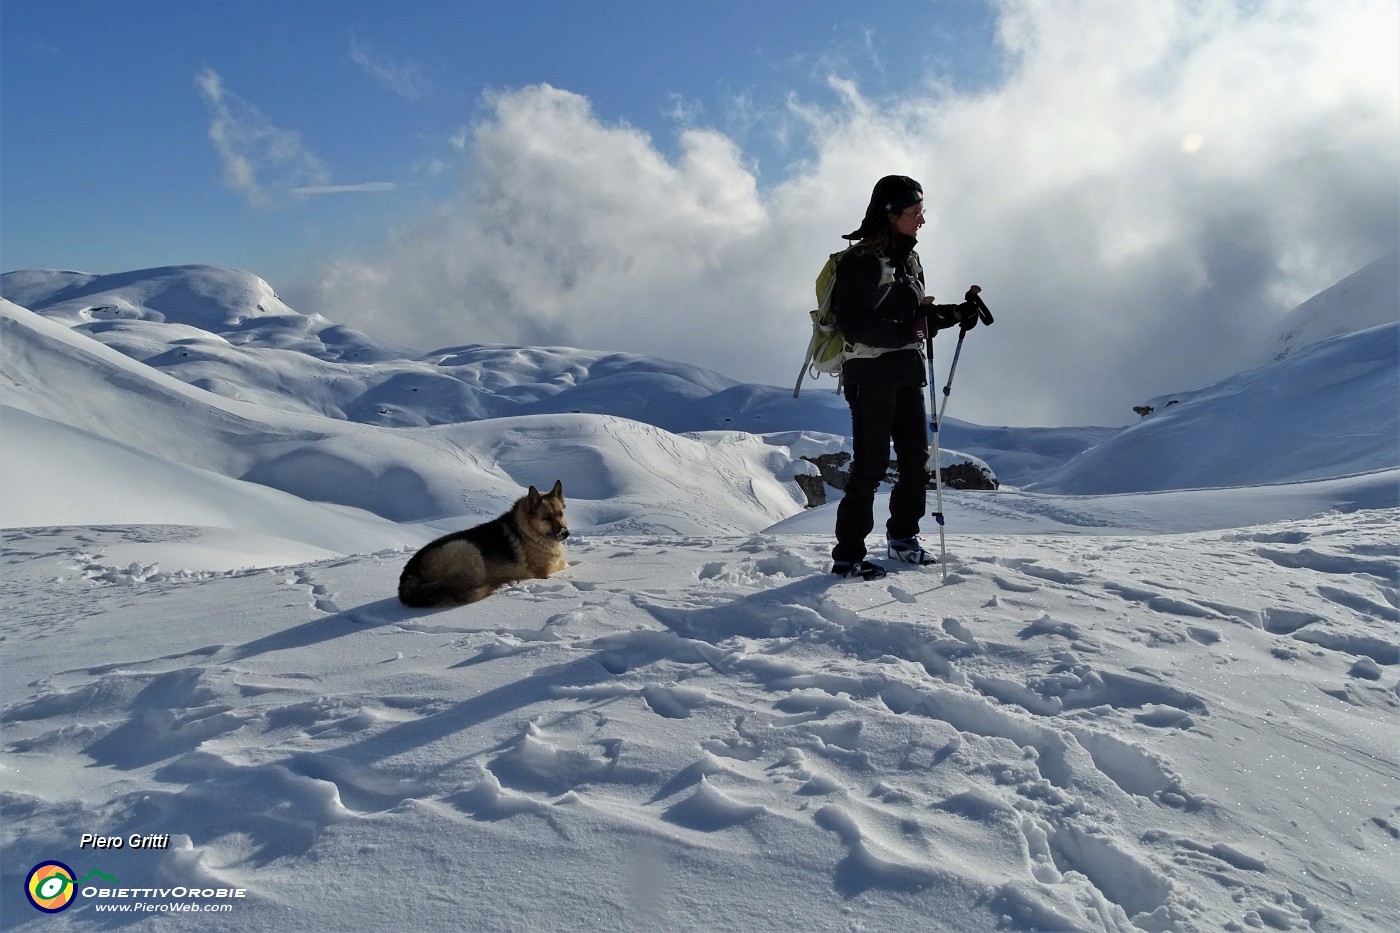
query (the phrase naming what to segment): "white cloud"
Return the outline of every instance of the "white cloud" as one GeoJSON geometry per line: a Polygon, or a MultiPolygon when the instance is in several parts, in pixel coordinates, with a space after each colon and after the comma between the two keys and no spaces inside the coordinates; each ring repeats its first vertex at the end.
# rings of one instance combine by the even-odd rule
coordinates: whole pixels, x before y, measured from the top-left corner
{"type": "Polygon", "coordinates": [[[397,189],[397,184],[390,182],[371,182],[358,184],[306,186],[293,188],[291,193],[299,195],[316,195],[350,193],[372,193],[392,191],[397,189]]]}
{"type": "Polygon", "coordinates": [[[409,100],[418,100],[424,97],[430,89],[430,83],[419,66],[412,64],[403,64],[389,61],[360,42],[357,37],[351,36],[350,59],[367,74],[397,94],[409,100]]]}
{"type": "Polygon", "coordinates": [[[207,67],[196,76],[196,84],[210,111],[211,120],[209,135],[223,162],[225,184],[241,194],[256,207],[272,207],[288,190],[326,185],[330,175],[323,161],[308,149],[298,133],[277,127],[253,105],[225,88],[219,75],[207,67]]]}
{"type": "Polygon", "coordinates": [[[911,174],[925,184],[930,216],[920,246],[932,293],[951,301],[976,281],[999,321],[968,336],[949,414],[990,424],[1124,423],[1143,399],[1231,374],[1289,307],[1396,246],[1400,167],[1399,7],[1387,0],[1200,0],[1187,4],[1065,0],[1002,4],[1001,39],[1009,64],[1000,87],[960,95],[911,75],[905,99],[872,101],[852,79],[832,78],[838,104],[823,108],[792,95],[780,130],[806,142],[812,155],[764,191],[738,146],[718,132],[685,128],[670,159],[636,128],[600,122],[584,97],[545,85],[501,93],[470,138],[469,188],[371,260],[344,259],[326,270],[313,305],[385,338],[426,347],[473,342],[559,343],[631,351],[691,361],[745,380],[785,384],[796,378],[815,271],[860,219],[873,181],[887,173],[911,174]]]}

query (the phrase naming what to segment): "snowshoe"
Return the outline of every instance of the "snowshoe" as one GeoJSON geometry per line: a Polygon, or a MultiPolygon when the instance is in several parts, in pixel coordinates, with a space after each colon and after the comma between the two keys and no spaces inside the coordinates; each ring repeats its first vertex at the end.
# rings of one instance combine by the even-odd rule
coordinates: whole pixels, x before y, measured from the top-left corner
{"type": "Polygon", "coordinates": [[[830,572],[847,579],[858,579],[868,581],[878,580],[886,577],[886,570],[882,567],[864,560],[854,562],[844,561],[835,561],[830,572]]]}
{"type": "Polygon", "coordinates": [[[929,566],[938,564],[937,558],[925,551],[917,537],[901,539],[888,538],[887,551],[887,558],[902,563],[918,566],[929,566]]]}

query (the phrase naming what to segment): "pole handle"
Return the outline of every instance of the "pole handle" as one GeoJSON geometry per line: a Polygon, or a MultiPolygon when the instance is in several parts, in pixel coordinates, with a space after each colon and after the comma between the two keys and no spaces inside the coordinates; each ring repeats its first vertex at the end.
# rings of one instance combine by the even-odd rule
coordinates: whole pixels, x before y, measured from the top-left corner
{"type": "Polygon", "coordinates": [[[973,285],[968,291],[965,296],[965,300],[972,303],[976,308],[979,316],[980,322],[986,325],[990,325],[995,322],[992,314],[983,300],[980,296],[981,286],[973,285]]]}

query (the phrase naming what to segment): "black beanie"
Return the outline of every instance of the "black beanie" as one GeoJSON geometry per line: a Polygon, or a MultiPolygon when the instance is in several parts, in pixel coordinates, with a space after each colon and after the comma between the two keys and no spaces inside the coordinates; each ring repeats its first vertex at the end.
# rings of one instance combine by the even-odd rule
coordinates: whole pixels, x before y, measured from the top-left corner
{"type": "Polygon", "coordinates": [[[892,175],[881,178],[875,185],[863,221],[857,230],[842,237],[849,240],[863,239],[884,228],[887,223],[887,215],[899,213],[909,207],[922,202],[923,192],[920,184],[909,176],[892,175]]]}

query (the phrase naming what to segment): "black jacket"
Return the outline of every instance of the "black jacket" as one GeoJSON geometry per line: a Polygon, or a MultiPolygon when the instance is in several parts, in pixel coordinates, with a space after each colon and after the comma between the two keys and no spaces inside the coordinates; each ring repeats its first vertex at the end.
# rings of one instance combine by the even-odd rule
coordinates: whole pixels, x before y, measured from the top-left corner
{"type": "Polygon", "coordinates": [[[897,234],[885,252],[879,255],[859,246],[843,256],[837,269],[832,299],[838,329],[847,342],[891,351],[878,356],[850,358],[843,363],[842,378],[845,384],[880,382],[918,386],[927,385],[927,361],[917,349],[909,346],[917,341],[916,320],[926,314],[935,330],[959,324],[959,305],[924,305],[924,276],[913,238],[897,234]]]}

